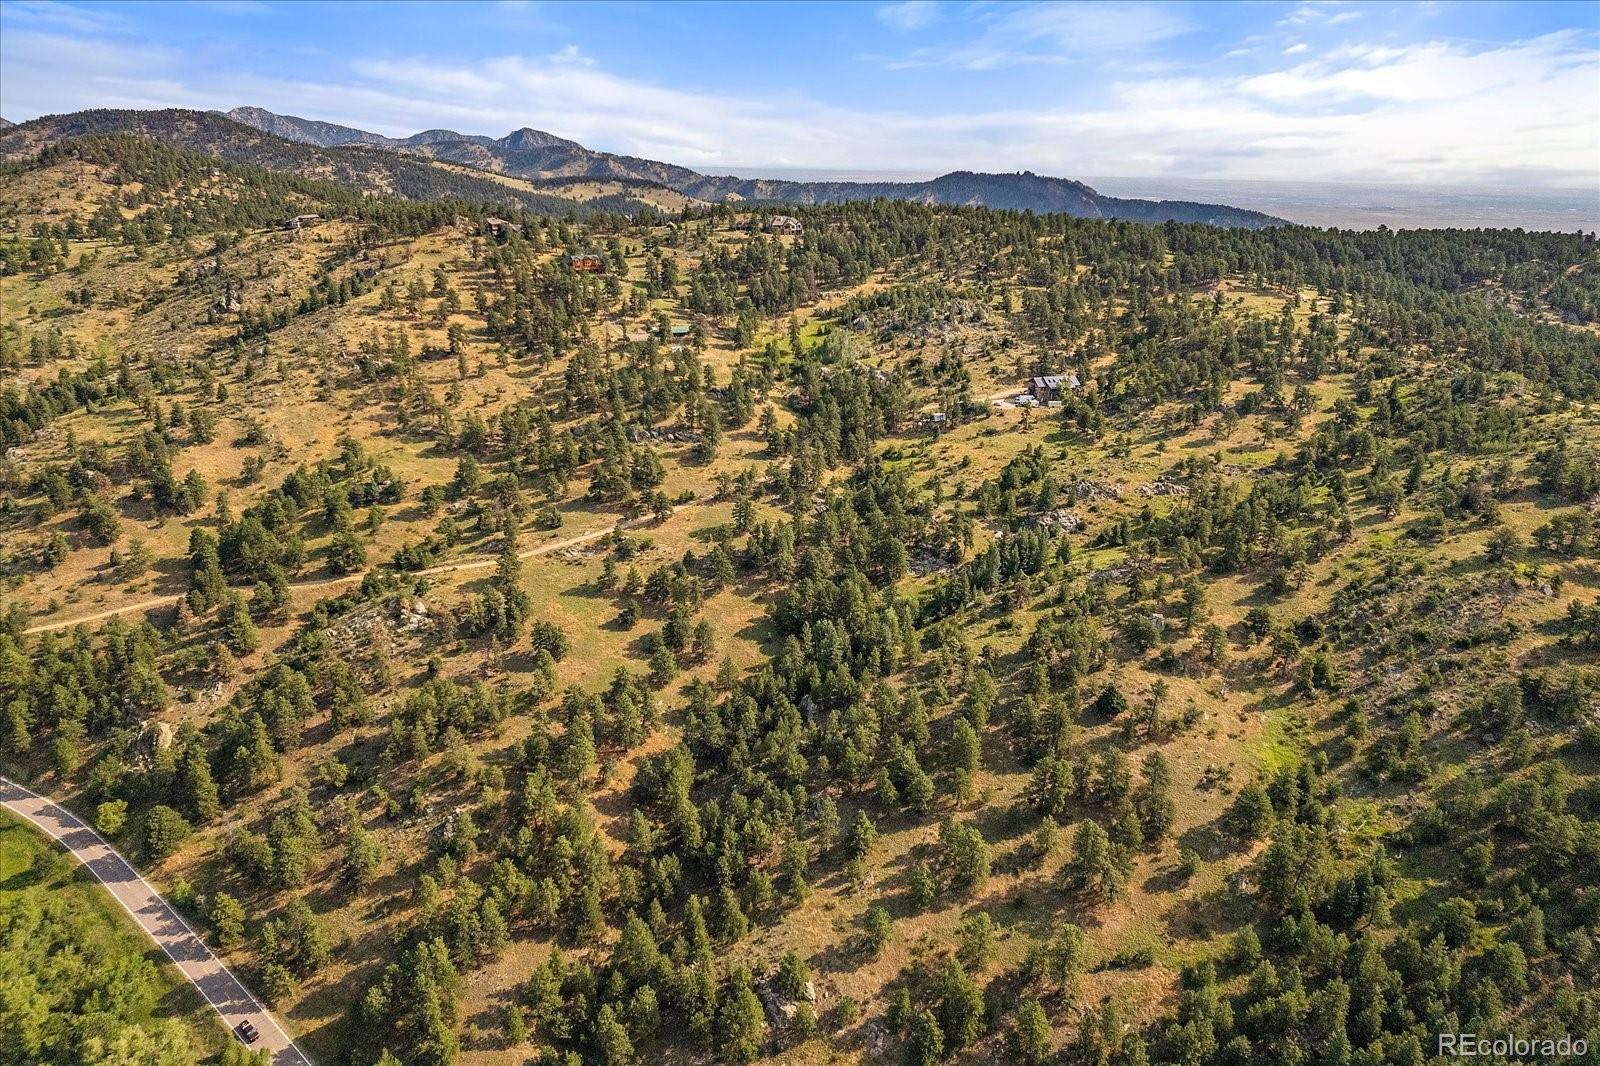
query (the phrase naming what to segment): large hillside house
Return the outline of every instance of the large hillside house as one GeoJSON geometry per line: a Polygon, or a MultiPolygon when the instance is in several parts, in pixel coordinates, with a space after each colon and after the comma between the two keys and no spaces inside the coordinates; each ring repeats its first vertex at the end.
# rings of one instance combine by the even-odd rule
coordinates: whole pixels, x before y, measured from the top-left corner
{"type": "Polygon", "coordinates": [[[293,231],[311,227],[321,222],[323,217],[319,214],[302,214],[286,219],[283,225],[284,229],[293,231]]]}
{"type": "Polygon", "coordinates": [[[490,236],[496,239],[503,239],[513,230],[520,232],[520,227],[516,224],[504,219],[490,216],[484,219],[484,230],[490,236]]]}
{"type": "Polygon", "coordinates": [[[569,257],[570,268],[575,272],[586,273],[600,273],[604,271],[605,267],[604,261],[601,256],[593,254],[577,254],[569,257]]]}
{"type": "Polygon", "coordinates": [[[1059,401],[1066,391],[1076,392],[1081,389],[1081,384],[1076,372],[1063,375],[1051,375],[1035,376],[1030,380],[1028,392],[1040,403],[1059,401]]]}
{"type": "Polygon", "coordinates": [[[766,225],[767,232],[796,236],[802,235],[804,227],[800,220],[791,216],[779,215],[767,218],[766,225]]]}

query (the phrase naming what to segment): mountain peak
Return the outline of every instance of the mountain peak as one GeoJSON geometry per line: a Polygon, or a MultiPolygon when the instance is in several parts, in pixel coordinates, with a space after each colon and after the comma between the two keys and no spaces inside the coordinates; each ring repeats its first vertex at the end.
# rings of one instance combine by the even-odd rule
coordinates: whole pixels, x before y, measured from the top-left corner
{"type": "Polygon", "coordinates": [[[407,137],[395,143],[411,146],[459,142],[481,144],[494,144],[494,139],[485,136],[464,134],[451,130],[438,128],[425,130],[407,137]]]}
{"type": "Polygon", "coordinates": [[[531,127],[522,127],[494,143],[509,150],[527,150],[545,148],[581,149],[583,145],[531,127]]]}

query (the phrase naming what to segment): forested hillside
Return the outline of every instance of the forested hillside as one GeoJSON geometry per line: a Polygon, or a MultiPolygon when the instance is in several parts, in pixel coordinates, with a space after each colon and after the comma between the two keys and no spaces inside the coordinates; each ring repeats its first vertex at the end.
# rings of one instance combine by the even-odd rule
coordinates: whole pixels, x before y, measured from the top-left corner
{"type": "Polygon", "coordinates": [[[107,137],[149,138],[166,147],[286,175],[342,184],[348,191],[343,195],[363,194],[426,202],[449,200],[504,204],[520,209],[559,215],[585,215],[597,209],[631,213],[643,203],[620,197],[614,204],[584,205],[461,168],[452,169],[380,149],[358,145],[323,148],[283,139],[211,112],[172,109],[156,111],[94,110],[38,119],[0,132],[0,156],[22,162],[52,149],[69,151],[107,137]]]}
{"type": "MultiPolygon", "coordinates": [[[[91,134],[22,156],[0,171],[0,767],[94,818],[276,1007],[317,1062],[355,1064],[740,1062],[1421,1064],[1442,1032],[1600,1039],[1600,607],[1597,603],[1600,247],[1591,236],[1501,231],[1240,230],[874,201],[792,209],[802,232],[778,234],[738,205],[567,216],[513,196],[391,198],[245,156],[228,163],[126,134],[91,134]]],[[[24,1026],[0,994],[0,1048],[24,1026]]]]}

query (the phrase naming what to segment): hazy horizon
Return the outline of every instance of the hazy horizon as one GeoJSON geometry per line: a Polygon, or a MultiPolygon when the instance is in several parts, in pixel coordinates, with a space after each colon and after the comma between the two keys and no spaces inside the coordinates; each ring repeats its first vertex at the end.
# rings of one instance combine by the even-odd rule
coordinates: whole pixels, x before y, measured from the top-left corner
{"type": "MultiPolygon", "coordinates": [[[[1392,182],[1278,180],[1125,175],[1048,174],[1082,182],[1105,195],[1125,198],[1198,201],[1260,211],[1304,225],[1357,229],[1390,228],[1516,228],[1578,232],[1600,231],[1600,188],[1552,187],[1518,188],[1495,184],[1459,185],[1392,182]]],[[[745,165],[730,166],[726,172],[742,177],[800,181],[919,182],[937,178],[949,170],[846,169],[745,165]]]]}
{"type": "Polygon", "coordinates": [[[1229,206],[1261,211],[1307,225],[1368,230],[1384,224],[1391,228],[1517,228],[1574,232],[1600,231],[1600,189],[1549,187],[1520,189],[1501,186],[1345,181],[1273,181],[1269,180],[1115,176],[1084,177],[1083,181],[1107,195],[1151,199],[1211,199],[1216,192],[1227,189],[1229,206]]]}

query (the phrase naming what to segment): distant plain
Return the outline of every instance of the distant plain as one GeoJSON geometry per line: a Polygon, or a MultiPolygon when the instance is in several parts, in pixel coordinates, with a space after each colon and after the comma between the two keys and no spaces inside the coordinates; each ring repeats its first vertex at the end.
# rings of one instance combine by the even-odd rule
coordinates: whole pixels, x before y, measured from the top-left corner
{"type": "MultiPolygon", "coordinates": [[[[1103,194],[1120,197],[1203,201],[1260,211],[1307,225],[1355,229],[1398,228],[1518,228],[1567,232],[1600,232],[1600,178],[1592,188],[1516,188],[1508,186],[1447,187],[1380,183],[1281,181],[1171,177],[1082,176],[1071,174],[1103,194]]],[[[938,176],[934,171],[868,171],[750,166],[724,168],[739,176],[812,181],[923,181],[938,176]]]]}

